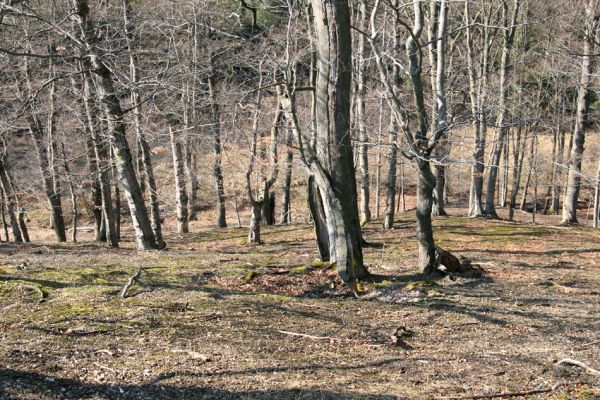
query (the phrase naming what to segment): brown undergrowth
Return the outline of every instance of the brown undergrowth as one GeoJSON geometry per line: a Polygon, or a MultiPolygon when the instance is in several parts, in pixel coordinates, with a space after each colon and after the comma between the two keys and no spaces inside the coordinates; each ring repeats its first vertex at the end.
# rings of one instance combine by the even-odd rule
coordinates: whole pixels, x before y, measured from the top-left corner
{"type": "MultiPolygon", "coordinates": [[[[309,225],[264,228],[265,246],[246,245],[244,228],[215,229],[192,225],[194,233],[183,236],[167,234],[169,249],[161,252],[137,252],[131,242],[114,251],[89,241],[76,244],[0,245],[0,399],[344,399],[424,399],[552,389],[543,393],[526,395],[528,399],[600,399],[600,379],[578,367],[553,365],[564,356],[600,369],[600,232],[586,228],[558,227],[549,220],[543,225],[451,217],[436,219],[436,238],[440,246],[472,260],[484,273],[467,276],[451,276],[435,281],[424,279],[415,269],[414,217],[411,213],[401,214],[395,230],[385,232],[374,222],[365,228],[365,239],[379,245],[365,249],[365,259],[375,277],[363,283],[366,294],[357,300],[350,295],[327,264],[315,262],[316,250],[309,225]],[[140,265],[145,270],[123,300],[119,292],[140,265]]],[[[465,210],[449,209],[451,215],[461,215],[465,210]]]]}

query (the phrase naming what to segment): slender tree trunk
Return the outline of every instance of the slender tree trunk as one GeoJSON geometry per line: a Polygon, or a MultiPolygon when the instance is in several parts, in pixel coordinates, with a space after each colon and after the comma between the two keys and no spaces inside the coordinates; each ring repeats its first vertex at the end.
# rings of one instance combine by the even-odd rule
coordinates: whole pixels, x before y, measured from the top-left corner
{"type": "MultiPolygon", "coordinates": [[[[4,160],[0,160],[0,183],[6,199],[6,205],[13,236],[13,241],[17,243],[22,243],[23,239],[16,214],[15,215],[16,198],[12,189],[12,186],[9,180],[8,176],[8,172],[5,167],[4,160]]],[[[8,235],[7,238],[8,241],[8,235]]]]}
{"type": "Polygon", "coordinates": [[[596,31],[596,25],[595,16],[597,0],[588,0],[586,8],[585,34],[586,36],[584,43],[582,61],[582,67],[577,101],[574,136],[573,147],[571,152],[567,182],[567,188],[563,203],[562,224],[573,224],[577,223],[577,209],[579,194],[581,183],[581,167],[584,148],[586,115],[588,108],[588,95],[592,70],[592,61],[591,54],[594,49],[594,39],[596,31]]]}
{"type": "Polygon", "coordinates": [[[483,194],[484,171],[485,165],[484,160],[487,130],[487,113],[485,109],[487,97],[487,77],[489,62],[489,56],[491,45],[491,40],[490,29],[488,28],[489,14],[484,11],[483,42],[481,57],[481,73],[479,77],[476,72],[476,66],[474,45],[473,41],[470,11],[469,0],[465,0],[464,14],[466,29],[467,57],[471,111],[473,118],[473,129],[475,134],[472,161],[471,183],[470,190],[468,215],[471,217],[478,217],[484,215],[482,200],[483,194]]]}
{"type": "Polygon", "coordinates": [[[3,228],[6,240],[6,242],[9,242],[10,240],[9,236],[8,225],[6,221],[6,202],[7,202],[4,191],[2,188],[1,182],[0,184],[0,209],[2,221],[3,228]]]}
{"type": "Polygon", "coordinates": [[[516,206],[516,201],[520,185],[524,158],[527,141],[527,135],[528,131],[526,128],[524,136],[522,140],[522,126],[519,127],[516,133],[515,143],[513,147],[513,158],[512,181],[512,185],[509,204],[509,214],[508,219],[512,222],[514,215],[514,210],[516,206]]]}
{"type": "Polygon", "coordinates": [[[63,168],[65,172],[65,175],[69,189],[71,203],[72,217],[72,241],[77,243],[77,233],[78,211],[76,195],[73,179],[68,162],[64,145],[64,141],[61,141],[61,153],[63,161],[63,168]]]}
{"type": "Polygon", "coordinates": [[[397,131],[393,119],[390,124],[390,135],[389,133],[390,151],[388,157],[388,171],[386,187],[385,209],[383,225],[384,229],[393,229],[394,224],[395,212],[396,179],[397,163],[397,155],[398,151],[396,145],[394,144],[397,140],[397,131]]]}
{"type": "Polygon", "coordinates": [[[596,178],[594,197],[594,204],[593,225],[594,229],[599,227],[600,212],[600,159],[599,157],[596,178]]]}
{"type": "Polygon", "coordinates": [[[98,233],[101,240],[103,235],[111,247],[118,247],[118,239],[113,212],[112,197],[109,173],[110,165],[108,150],[109,146],[109,141],[102,137],[100,128],[95,122],[95,103],[91,89],[93,85],[92,77],[90,73],[84,71],[83,78],[83,100],[86,117],[87,127],[90,134],[95,158],[97,162],[95,171],[100,188],[101,203],[102,211],[101,210],[102,219],[98,233]]]}
{"type": "Polygon", "coordinates": [[[48,154],[48,147],[43,144],[43,128],[38,118],[33,113],[27,117],[30,132],[33,138],[37,154],[40,171],[44,185],[45,192],[50,206],[53,228],[57,242],[66,242],[66,235],[64,219],[62,211],[62,206],[60,196],[54,190],[55,184],[51,170],[48,154]]]}
{"type": "Polygon", "coordinates": [[[534,130],[533,133],[531,145],[528,160],[528,172],[523,191],[523,196],[520,205],[520,210],[524,210],[526,205],[528,192],[531,181],[535,153],[536,133],[534,130]]]}
{"type": "Polygon", "coordinates": [[[227,226],[226,218],[225,199],[223,178],[222,169],[222,153],[221,136],[220,107],[216,100],[215,85],[214,79],[211,77],[209,80],[209,91],[211,107],[212,126],[211,129],[213,144],[214,155],[215,157],[213,168],[213,174],[215,181],[216,189],[217,211],[218,212],[217,225],[219,228],[223,228],[227,226]]]}
{"type": "MultiPolygon", "coordinates": [[[[361,225],[371,220],[370,199],[370,187],[368,145],[369,136],[367,131],[365,111],[366,75],[366,52],[365,39],[363,34],[358,34],[358,43],[357,78],[358,82],[356,96],[356,112],[359,137],[359,159],[360,181],[360,218],[361,225]]],[[[367,0],[360,0],[359,11],[360,14],[359,27],[363,32],[367,30],[367,0]]]]}
{"type": "Polygon", "coordinates": [[[188,210],[188,202],[186,186],[185,173],[182,145],[171,127],[169,127],[169,131],[172,149],[173,165],[174,172],[177,207],[177,227],[178,233],[189,233],[188,222],[189,215],[188,210]]]}
{"type": "Polygon", "coordinates": [[[503,16],[504,26],[503,35],[504,39],[501,60],[500,72],[499,103],[499,112],[496,124],[498,128],[497,135],[497,139],[494,143],[492,153],[489,170],[486,195],[485,214],[490,217],[497,218],[494,199],[496,194],[496,186],[502,151],[505,146],[506,137],[509,129],[506,123],[507,115],[508,83],[508,76],[510,64],[510,56],[516,30],[516,23],[519,12],[520,0],[514,0],[513,12],[510,21],[508,15],[508,5],[507,0],[503,0],[503,16]]]}
{"type": "Polygon", "coordinates": [[[292,146],[293,144],[293,133],[291,129],[289,129],[286,141],[286,161],[283,191],[281,204],[280,224],[291,224],[291,186],[293,166],[293,159],[294,155],[292,146]]]}
{"type": "Polygon", "coordinates": [[[380,98],[379,121],[379,125],[377,135],[377,147],[376,170],[376,176],[375,191],[376,195],[375,202],[376,218],[379,219],[380,217],[380,202],[381,192],[380,188],[381,186],[381,158],[382,154],[381,135],[383,130],[384,108],[384,98],[380,98]]]}
{"type": "Polygon", "coordinates": [[[142,107],[139,89],[137,86],[139,78],[138,65],[134,37],[133,13],[131,7],[130,0],[123,0],[123,10],[125,35],[129,56],[129,69],[132,88],[130,94],[131,102],[134,106],[133,111],[133,116],[134,128],[138,145],[138,164],[140,160],[143,167],[143,175],[138,168],[138,174],[141,193],[144,193],[145,182],[147,181],[150,194],[150,217],[151,225],[157,249],[162,249],[166,247],[162,233],[160,212],[158,200],[157,189],[151,157],[151,151],[143,129],[141,120],[142,112],[142,107]]]}

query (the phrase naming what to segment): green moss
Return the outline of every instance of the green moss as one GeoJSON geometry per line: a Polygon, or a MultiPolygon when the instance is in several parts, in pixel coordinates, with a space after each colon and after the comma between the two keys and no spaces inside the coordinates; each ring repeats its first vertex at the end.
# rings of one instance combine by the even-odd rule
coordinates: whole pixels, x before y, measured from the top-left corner
{"type": "Polygon", "coordinates": [[[412,290],[425,289],[434,287],[439,286],[438,284],[433,281],[429,280],[420,280],[416,281],[411,281],[406,284],[405,289],[406,290],[412,290]]]}
{"type": "Polygon", "coordinates": [[[244,278],[245,282],[247,283],[251,282],[254,278],[258,277],[260,275],[255,271],[251,271],[247,273],[244,278]]]}
{"type": "Polygon", "coordinates": [[[273,294],[269,293],[259,293],[258,296],[275,301],[284,302],[296,301],[293,297],[289,296],[273,294]]]}

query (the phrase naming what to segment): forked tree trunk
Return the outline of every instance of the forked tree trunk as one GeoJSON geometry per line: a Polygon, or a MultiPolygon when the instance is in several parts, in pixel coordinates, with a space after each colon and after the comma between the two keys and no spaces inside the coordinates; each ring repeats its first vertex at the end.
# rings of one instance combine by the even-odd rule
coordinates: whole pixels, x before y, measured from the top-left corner
{"type": "Polygon", "coordinates": [[[361,235],[352,147],[350,136],[350,108],[352,69],[351,53],[350,12],[347,0],[311,0],[312,5],[318,58],[317,70],[316,95],[317,106],[316,115],[317,141],[330,141],[329,153],[331,162],[331,168],[326,176],[319,163],[309,162],[310,168],[323,201],[328,229],[331,259],[337,263],[338,272],[341,278],[352,285],[354,281],[368,275],[362,257],[361,235]]]}
{"type": "Polygon", "coordinates": [[[178,233],[189,233],[188,220],[189,215],[188,210],[188,200],[186,187],[185,172],[183,156],[182,145],[171,127],[169,127],[169,131],[172,150],[173,165],[175,181],[176,199],[177,227],[178,233]]]}
{"type": "Polygon", "coordinates": [[[592,72],[592,53],[594,49],[594,41],[597,23],[595,20],[597,0],[588,0],[586,8],[585,35],[582,60],[582,66],[577,101],[573,147],[571,152],[567,182],[567,187],[563,203],[562,224],[574,224],[578,222],[577,217],[577,207],[581,182],[581,167],[584,148],[586,115],[588,108],[589,94],[589,89],[592,72]]]}

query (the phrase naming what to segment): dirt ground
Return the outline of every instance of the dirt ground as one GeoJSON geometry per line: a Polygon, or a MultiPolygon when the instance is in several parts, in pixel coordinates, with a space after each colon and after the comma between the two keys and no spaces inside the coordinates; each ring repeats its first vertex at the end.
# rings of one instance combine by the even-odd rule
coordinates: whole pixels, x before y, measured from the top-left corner
{"type": "Polygon", "coordinates": [[[513,392],[545,391],[516,398],[539,399],[600,399],[600,378],[582,368],[554,363],[567,356],[600,370],[600,231],[584,227],[558,227],[553,217],[539,219],[544,225],[462,218],[466,210],[450,208],[451,217],[435,219],[437,244],[471,260],[482,271],[465,276],[451,276],[435,281],[424,280],[415,268],[416,254],[413,212],[401,213],[394,231],[383,231],[376,222],[365,227],[365,238],[375,245],[365,249],[366,262],[375,277],[364,285],[366,294],[357,299],[350,295],[326,264],[315,262],[316,250],[310,225],[264,227],[262,247],[247,245],[245,228],[218,229],[192,224],[193,233],[183,236],[167,231],[168,251],[139,253],[132,242],[126,242],[121,249],[110,249],[83,236],[81,243],[57,245],[49,241],[27,245],[0,244],[0,399],[416,399],[459,398],[513,392]],[[120,291],[139,266],[144,268],[139,281],[123,300],[120,291]]]}

